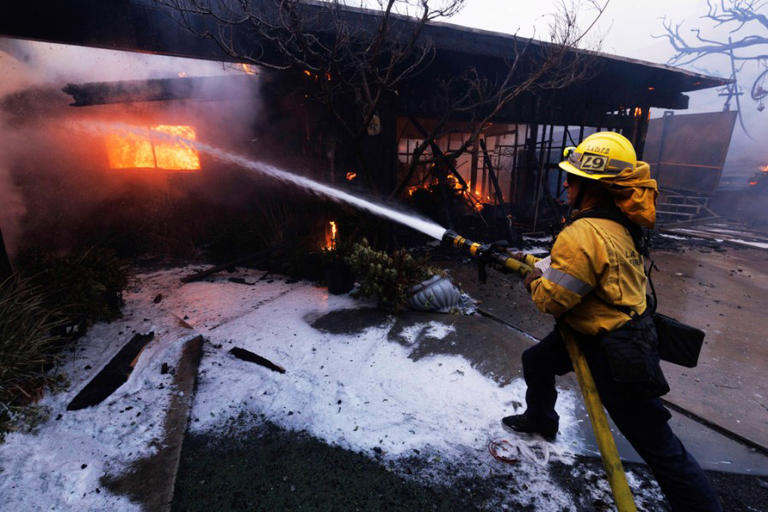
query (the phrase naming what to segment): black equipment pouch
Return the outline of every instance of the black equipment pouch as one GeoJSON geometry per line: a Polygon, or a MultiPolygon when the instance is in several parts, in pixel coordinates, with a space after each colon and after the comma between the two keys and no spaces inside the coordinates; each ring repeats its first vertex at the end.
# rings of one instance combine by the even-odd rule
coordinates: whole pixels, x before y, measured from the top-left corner
{"type": "Polygon", "coordinates": [[[684,324],[668,316],[654,312],[653,317],[659,341],[659,356],[666,361],[689,368],[696,367],[702,346],[705,333],[697,328],[684,324]]]}
{"type": "Polygon", "coordinates": [[[654,324],[654,320],[649,313],[634,317],[622,326],[599,336],[599,343],[606,356],[613,380],[625,387],[630,393],[647,398],[653,398],[666,394],[670,389],[659,364],[659,340],[654,324]]]}

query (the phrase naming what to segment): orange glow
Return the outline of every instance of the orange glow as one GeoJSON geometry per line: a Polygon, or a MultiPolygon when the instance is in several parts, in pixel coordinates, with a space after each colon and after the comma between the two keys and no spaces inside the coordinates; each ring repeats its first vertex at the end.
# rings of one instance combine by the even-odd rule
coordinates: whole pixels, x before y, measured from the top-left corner
{"type": "Polygon", "coordinates": [[[326,250],[333,250],[336,248],[337,236],[338,232],[336,222],[331,220],[326,230],[326,240],[325,244],[323,248],[326,250]]]}
{"type": "MultiPolygon", "coordinates": [[[[137,129],[136,131],[122,131],[109,134],[106,138],[107,153],[110,169],[159,169],[181,171],[194,171],[200,169],[200,161],[197,151],[183,140],[168,138],[156,135],[152,136],[148,130],[137,129]]],[[[196,140],[196,134],[193,128],[189,126],[158,125],[150,128],[154,131],[171,136],[191,140],[196,140]]]]}
{"type": "Polygon", "coordinates": [[[639,117],[643,115],[642,114],[643,112],[641,107],[636,107],[634,110],[634,115],[635,117],[639,117]]]}
{"type": "Polygon", "coordinates": [[[413,186],[411,186],[406,189],[408,193],[409,196],[413,196],[413,195],[417,190],[421,189],[425,190],[429,190],[431,184],[427,183],[422,183],[424,184],[413,186]]]}
{"type": "Polygon", "coordinates": [[[756,181],[750,181],[749,184],[749,186],[755,186],[759,183],[756,181]]]}
{"type": "Polygon", "coordinates": [[[187,77],[187,73],[182,71],[177,73],[178,77],[182,78],[187,77]]]}
{"type": "Polygon", "coordinates": [[[649,89],[647,90],[651,91],[655,90],[655,87],[651,86],[647,88],[649,89]]]}
{"type": "Polygon", "coordinates": [[[332,81],[332,76],[329,72],[328,74],[327,72],[323,74],[319,73],[314,73],[308,69],[304,69],[303,74],[309,78],[314,80],[317,81],[323,77],[328,81],[332,81]]]}
{"type": "Polygon", "coordinates": [[[467,189],[463,191],[464,196],[472,202],[472,207],[477,211],[481,211],[485,205],[482,202],[482,195],[480,191],[473,192],[467,189]]]}
{"type": "Polygon", "coordinates": [[[346,180],[351,181],[357,178],[357,173],[353,171],[351,171],[346,173],[346,180]]]}
{"type": "Polygon", "coordinates": [[[245,63],[241,63],[237,65],[239,69],[247,74],[251,75],[255,75],[256,74],[256,70],[254,66],[245,63]]]}
{"type": "Polygon", "coordinates": [[[768,164],[761,166],[760,167],[761,172],[766,173],[768,173],[768,164]]]}

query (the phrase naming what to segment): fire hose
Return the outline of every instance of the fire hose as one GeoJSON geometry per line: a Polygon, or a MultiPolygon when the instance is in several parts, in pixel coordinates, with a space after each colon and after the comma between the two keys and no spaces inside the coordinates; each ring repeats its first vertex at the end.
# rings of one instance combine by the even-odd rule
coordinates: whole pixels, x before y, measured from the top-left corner
{"type": "MultiPolygon", "coordinates": [[[[593,377],[585,357],[578,344],[571,329],[560,321],[558,327],[570,357],[591,423],[616,505],[618,512],[634,512],[636,508],[618,453],[593,377]]],[[[442,242],[449,246],[457,248],[477,261],[479,265],[479,278],[484,283],[487,277],[486,267],[490,266],[504,273],[514,273],[524,277],[533,270],[533,263],[529,258],[522,262],[510,256],[504,243],[481,244],[467,239],[448,229],[443,235],[442,242]]]]}

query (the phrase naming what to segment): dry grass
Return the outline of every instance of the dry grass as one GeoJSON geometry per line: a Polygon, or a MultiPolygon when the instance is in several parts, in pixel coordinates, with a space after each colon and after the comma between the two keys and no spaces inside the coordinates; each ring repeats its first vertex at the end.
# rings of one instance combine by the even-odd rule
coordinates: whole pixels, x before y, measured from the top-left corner
{"type": "Polygon", "coordinates": [[[20,407],[33,401],[37,393],[54,379],[45,375],[54,359],[55,346],[58,339],[51,333],[59,324],[55,314],[44,306],[45,301],[43,290],[39,287],[30,285],[29,280],[21,280],[11,277],[0,284],[0,436],[6,431],[12,429],[12,419],[20,412],[20,407]]]}

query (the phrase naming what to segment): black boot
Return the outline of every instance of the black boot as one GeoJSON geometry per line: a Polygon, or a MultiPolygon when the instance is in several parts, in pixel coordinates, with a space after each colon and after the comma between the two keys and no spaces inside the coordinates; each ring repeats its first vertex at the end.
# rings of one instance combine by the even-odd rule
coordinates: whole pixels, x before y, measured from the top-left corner
{"type": "Polygon", "coordinates": [[[540,422],[531,419],[525,414],[503,417],[502,424],[505,429],[512,432],[517,432],[538,434],[548,441],[554,441],[558,430],[557,424],[552,424],[540,422]]]}

